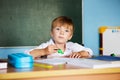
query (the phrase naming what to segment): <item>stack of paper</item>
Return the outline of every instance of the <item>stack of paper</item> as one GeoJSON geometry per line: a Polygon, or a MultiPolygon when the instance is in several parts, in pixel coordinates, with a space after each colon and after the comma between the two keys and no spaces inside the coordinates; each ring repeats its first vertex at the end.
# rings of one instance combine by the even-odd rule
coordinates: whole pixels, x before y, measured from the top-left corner
{"type": "Polygon", "coordinates": [[[7,62],[0,62],[0,69],[4,69],[7,68],[7,62]]]}
{"type": "Polygon", "coordinates": [[[66,64],[69,60],[69,58],[49,58],[51,59],[46,59],[38,60],[34,60],[34,62],[47,64],[53,65],[66,64]]]}
{"type": "Polygon", "coordinates": [[[81,59],[83,60],[79,59],[74,59],[70,61],[68,61],[68,64],[71,64],[77,66],[91,68],[107,68],[120,67],[120,63],[116,63],[114,64],[108,61],[97,60],[91,59],[81,59]]]}

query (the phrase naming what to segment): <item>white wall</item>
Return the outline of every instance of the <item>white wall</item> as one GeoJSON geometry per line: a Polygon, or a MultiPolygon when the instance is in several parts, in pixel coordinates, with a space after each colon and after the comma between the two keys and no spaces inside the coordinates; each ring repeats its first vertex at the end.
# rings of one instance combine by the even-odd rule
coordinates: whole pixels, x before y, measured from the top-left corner
{"type": "Polygon", "coordinates": [[[83,42],[85,46],[89,47],[94,51],[94,55],[98,55],[99,53],[99,41],[98,28],[101,26],[120,26],[120,0],[83,0],[83,42]]]}

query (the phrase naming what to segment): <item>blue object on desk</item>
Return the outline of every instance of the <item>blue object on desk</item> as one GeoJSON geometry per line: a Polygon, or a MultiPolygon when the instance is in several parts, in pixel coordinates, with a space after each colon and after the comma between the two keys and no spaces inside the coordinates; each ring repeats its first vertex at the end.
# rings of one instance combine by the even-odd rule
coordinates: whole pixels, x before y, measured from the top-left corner
{"type": "Polygon", "coordinates": [[[33,67],[33,63],[34,61],[32,56],[27,54],[21,53],[15,53],[8,55],[8,63],[15,67],[16,68],[29,68],[33,67]]]}
{"type": "Polygon", "coordinates": [[[102,55],[104,56],[99,56],[91,58],[92,59],[102,60],[107,61],[120,61],[120,57],[108,56],[102,55]]]}

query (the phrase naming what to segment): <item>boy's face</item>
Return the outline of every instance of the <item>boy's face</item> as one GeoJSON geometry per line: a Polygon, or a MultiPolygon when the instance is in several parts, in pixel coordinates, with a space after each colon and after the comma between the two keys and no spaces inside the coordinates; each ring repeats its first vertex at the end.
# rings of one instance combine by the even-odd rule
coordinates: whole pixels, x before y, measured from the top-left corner
{"type": "Polygon", "coordinates": [[[60,44],[64,44],[69,40],[72,38],[72,33],[70,29],[63,26],[59,27],[54,27],[52,31],[51,30],[51,35],[55,42],[56,43],[60,44]]]}

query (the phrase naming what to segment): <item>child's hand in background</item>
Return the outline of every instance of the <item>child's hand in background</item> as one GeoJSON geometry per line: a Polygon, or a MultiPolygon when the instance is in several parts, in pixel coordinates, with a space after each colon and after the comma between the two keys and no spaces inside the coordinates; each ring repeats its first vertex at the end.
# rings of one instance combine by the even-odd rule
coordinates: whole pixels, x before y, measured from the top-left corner
{"type": "Polygon", "coordinates": [[[70,58],[90,58],[91,57],[89,53],[90,52],[85,51],[81,51],[79,52],[73,52],[70,56],[70,58]]]}
{"type": "Polygon", "coordinates": [[[35,49],[31,51],[30,52],[31,55],[35,58],[41,56],[48,55],[54,53],[56,53],[58,49],[57,49],[56,45],[50,45],[45,48],[41,49],[35,49]]]}
{"type": "Polygon", "coordinates": [[[45,48],[45,52],[48,54],[56,53],[58,49],[56,45],[50,45],[45,48]]]}

